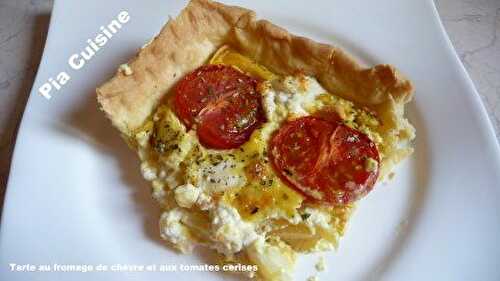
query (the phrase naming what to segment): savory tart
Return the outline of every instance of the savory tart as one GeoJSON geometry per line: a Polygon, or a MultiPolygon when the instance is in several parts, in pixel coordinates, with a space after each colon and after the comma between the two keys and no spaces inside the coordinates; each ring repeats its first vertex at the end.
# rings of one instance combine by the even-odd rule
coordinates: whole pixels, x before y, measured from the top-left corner
{"type": "Polygon", "coordinates": [[[253,11],[206,0],[192,0],[177,18],[170,20],[156,37],[141,49],[134,59],[120,67],[115,76],[97,89],[98,100],[102,109],[141,159],[141,170],[144,178],[152,183],[152,194],[163,210],[159,223],[161,237],[178,250],[189,253],[195,246],[205,246],[216,250],[226,262],[238,262],[258,265],[258,277],[267,280],[291,280],[296,254],[335,249],[357,202],[371,191],[391,170],[393,166],[412,153],[411,142],[415,135],[414,129],[404,116],[404,105],[410,101],[413,89],[412,84],[390,65],[380,65],[370,68],[364,68],[340,49],[291,34],[265,20],[257,20],[253,11]]]}

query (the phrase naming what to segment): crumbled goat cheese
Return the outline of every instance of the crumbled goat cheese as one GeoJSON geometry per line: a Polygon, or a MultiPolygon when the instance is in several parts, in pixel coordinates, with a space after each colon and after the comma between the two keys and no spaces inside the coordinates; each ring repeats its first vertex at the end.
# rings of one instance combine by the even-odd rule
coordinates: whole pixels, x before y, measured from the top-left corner
{"type": "Polygon", "coordinates": [[[128,64],[121,64],[119,68],[122,73],[127,76],[132,75],[133,73],[133,71],[128,64]]]}
{"type": "Polygon", "coordinates": [[[195,244],[190,235],[188,228],[182,224],[181,219],[186,215],[184,210],[180,208],[175,208],[165,212],[161,215],[160,220],[160,234],[162,238],[170,242],[177,248],[182,252],[191,252],[195,244]]]}
{"type": "Polygon", "coordinates": [[[303,76],[287,76],[282,79],[275,80],[271,82],[265,87],[263,87],[263,105],[266,116],[268,120],[277,121],[282,121],[289,114],[296,116],[301,116],[308,115],[308,109],[315,104],[316,98],[320,95],[325,93],[326,91],[314,78],[303,76]]]}
{"type": "Polygon", "coordinates": [[[214,204],[211,196],[210,196],[203,192],[201,192],[198,197],[196,203],[199,208],[204,211],[214,208],[214,204]]]}
{"type": "Polygon", "coordinates": [[[243,221],[237,210],[230,206],[220,202],[215,209],[211,211],[212,221],[212,228],[214,247],[217,251],[229,257],[238,252],[258,238],[259,236],[255,231],[253,224],[243,221]]]}
{"type": "Polygon", "coordinates": [[[190,208],[194,204],[195,204],[200,194],[200,189],[188,183],[189,184],[182,185],[177,187],[174,192],[175,199],[178,205],[185,208],[190,208]]]}
{"type": "Polygon", "coordinates": [[[329,228],[329,224],[331,220],[331,218],[330,214],[311,208],[310,209],[309,207],[304,209],[304,214],[308,215],[304,222],[313,232],[315,232],[315,228],[318,226],[326,229],[329,228]]]}
{"type": "Polygon", "coordinates": [[[157,177],[157,169],[153,166],[151,165],[147,162],[143,162],[140,167],[141,172],[144,178],[145,179],[149,181],[155,180],[157,177]]]}

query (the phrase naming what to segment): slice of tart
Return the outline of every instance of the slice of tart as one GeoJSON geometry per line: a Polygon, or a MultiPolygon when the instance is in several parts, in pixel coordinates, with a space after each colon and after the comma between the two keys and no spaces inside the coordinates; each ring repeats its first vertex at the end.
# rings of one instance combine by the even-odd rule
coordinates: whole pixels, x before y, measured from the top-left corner
{"type": "Polygon", "coordinates": [[[356,203],[367,195],[391,170],[393,166],[412,153],[410,142],[415,136],[414,129],[404,116],[404,105],[410,101],[413,89],[411,83],[389,64],[366,69],[340,49],[293,35],[265,20],[257,20],[253,11],[206,0],[192,0],[178,17],[168,22],[157,37],[147,45],[124,67],[120,67],[115,76],[97,89],[99,104],[108,117],[139,156],[143,177],[152,183],[152,194],[163,210],[160,220],[160,236],[181,252],[190,252],[196,245],[212,248],[220,254],[223,263],[237,262],[256,265],[258,277],[267,280],[291,280],[296,254],[323,251],[336,248],[356,203]]]}

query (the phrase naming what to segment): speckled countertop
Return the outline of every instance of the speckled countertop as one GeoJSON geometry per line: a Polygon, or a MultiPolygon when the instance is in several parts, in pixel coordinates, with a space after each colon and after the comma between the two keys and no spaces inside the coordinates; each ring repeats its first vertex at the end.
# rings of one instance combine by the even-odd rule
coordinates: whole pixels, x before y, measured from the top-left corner
{"type": "MultiPolygon", "coordinates": [[[[19,122],[38,67],[45,42],[53,0],[2,0],[0,4],[0,211],[10,166],[12,151],[19,122]]],[[[486,106],[498,139],[500,140],[500,45],[498,41],[500,30],[500,0],[435,0],[446,29],[460,57],[471,77],[486,106]]]]}

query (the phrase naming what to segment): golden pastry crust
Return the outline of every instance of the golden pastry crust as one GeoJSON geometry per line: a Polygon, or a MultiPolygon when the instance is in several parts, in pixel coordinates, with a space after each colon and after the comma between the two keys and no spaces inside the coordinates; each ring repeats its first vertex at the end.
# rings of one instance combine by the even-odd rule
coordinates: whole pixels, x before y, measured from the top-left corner
{"type": "Polygon", "coordinates": [[[340,49],[329,45],[316,42],[307,38],[293,35],[266,20],[256,20],[253,13],[243,15],[232,32],[230,44],[244,54],[254,59],[274,72],[280,74],[285,75],[300,71],[307,75],[316,77],[322,85],[330,92],[363,105],[376,105],[385,102],[391,95],[396,101],[405,103],[410,100],[413,89],[411,82],[402,76],[394,67],[385,64],[366,69],[362,68],[356,61],[340,49]]]}
{"type": "MultiPolygon", "coordinates": [[[[119,68],[114,77],[97,89],[97,96],[99,104],[108,117],[130,143],[136,144],[136,134],[147,141],[149,135],[140,129],[153,122],[146,122],[153,115],[161,101],[166,98],[177,81],[196,68],[208,62],[215,52],[225,45],[240,52],[276,74],[291,75],[298,72],[315,77],[328,92],[354,102],[357,107],[364,107],[374,112],[381,125],[375,129],[382,140],[378,148],[381,153],[380,176],[385,177],[394,165],[412,152],[411,146],[405,144],[414,138],[414,129],[404,116],[404,105],[410,101],[413,89],[411,82],[405,78],[391,65],[380,65],[370,68],[365,68],[339,48],[294,35],[266,20],[257,20],[253,11],[238,7],[225,5],[207,0],[192,0],[178,17],[169,21],[154,40],[142,48],[136,56],[125,65],[119,68]]],[[[295,252],[290,249],[290,244],[296,252],[309,252],[327,249],[325,243],[322,247],[320,241],[325,238],[335,244],[343,233],[346,223],[350,216],[354,206],[342,206],[331,215],[335,217],[333,230],[312,235],[313,239],[304,240],[300,233],[309,233],[307,226],[290,224],[291,230],[284,227],[274,229],[276,237],[280,237],[289,244],[280,248],[274,246],[270,249],[284,251],[279,257],[284,266],[292,265],[295,252]],[[286,237],[287,232],[299,232],[298,239],[291,236],[286,237]]],[[[255,264],[266,264],[269,252],[262,252],[261,256],[251,257],[261,249],[250,250],[245,253],[255,264]]],[[[168,196],[160,201],[164,209],[174,209],[177,204],[174,197],[168,196]]],[[[273,280],[270,276],[285,274],[284,268],[278,267],[278,273],[266,271],[266,267],[262,266],[261,275],[273,280]]],[[[139,144],[136,147],[143,163],[147,163],[149,152],[143,153],[139,144]]],[[[273,261],[268,268],[274,269],[281,264],[273,261]]],[[[194,219],[197,213],[189,209],[189,213],[194,219]]],[[[179,243],[177,247],[184,249],[185,244],[179,243]]],[[[151,149],[146,144],[142,149],[151,149]]],[[[253,247],[260,244],[255,243],[248,247],[253,247]]],[[[288,280],[283,275],[280,280],[288,280]]]]}
{"type": "Polygon", "coordinates": [[[128,64],[132,72],[126,75],[120,71],[111,79],[97,89],[98,101],[105,113],[117,128],[126,136],[130,137],[154,111],[161,99],[168,95],[170,90],[181,77],[208,61],[215,51],[223,45],[229,45],[277,74],[287,75],[299,72],[316,77],[321,84],[331,93],[347,99],[376,112],[382,123],[380,133],[386,143],[382,152],[385,156],[382,160],[382,177],[390,171],[392,166],[411,153],[412,148],[401,144],[414,138],[414,129],[404,117],[404,105],[411,100],[413,85],[392,66],[384,64],[365,69],[341,49],[292,34],[266,20],[257,20],[254,11],[234,6],[229,6],[208,0],[192,0],[177,18],[169,21],[154,40],[142,49],[128,64]]]}

